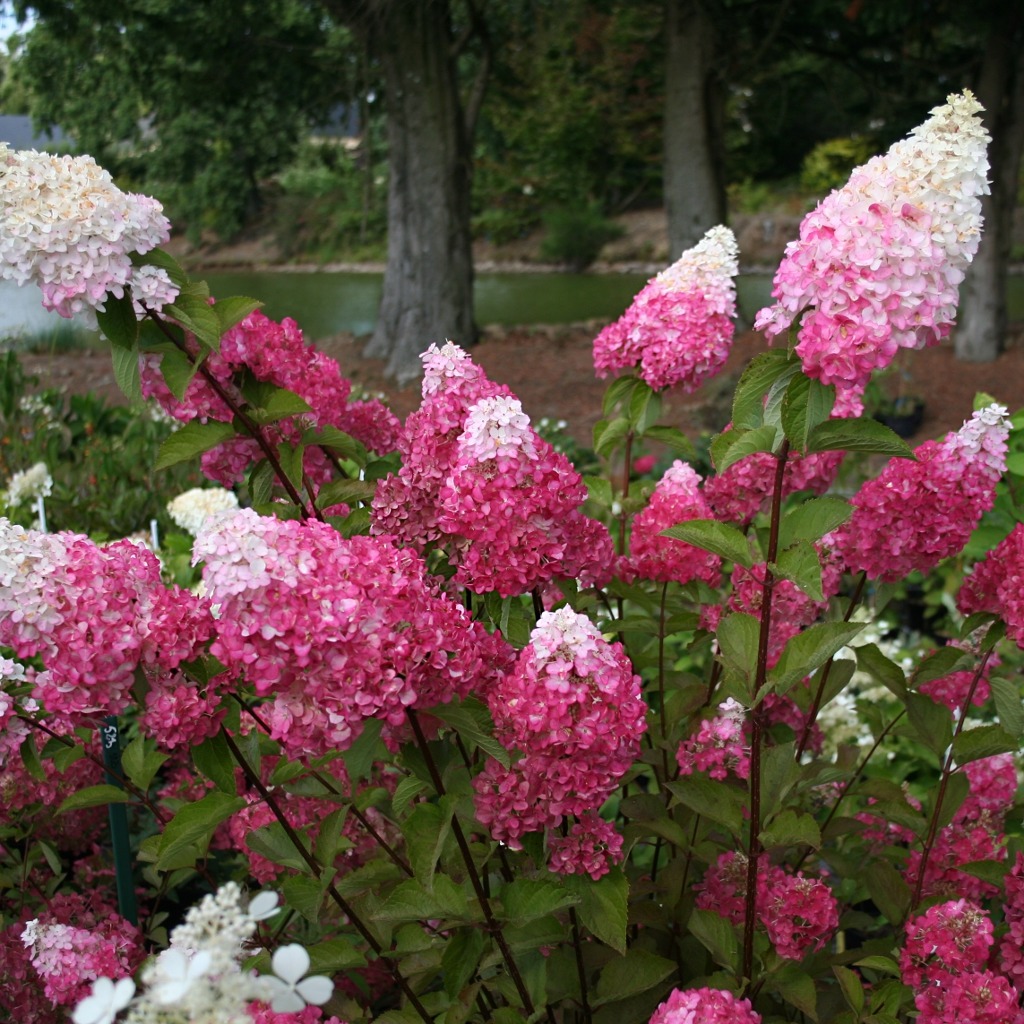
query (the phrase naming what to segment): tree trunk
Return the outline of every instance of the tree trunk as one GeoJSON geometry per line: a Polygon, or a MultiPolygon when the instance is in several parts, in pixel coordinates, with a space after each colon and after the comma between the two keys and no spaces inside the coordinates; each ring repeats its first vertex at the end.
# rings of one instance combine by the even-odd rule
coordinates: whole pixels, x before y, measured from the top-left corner
{"type": "Polygon", "coordinates": [[[1002,17],[994,21],[987,41],[976,93],[986,110],[984,120],[992,136],[990,155],[992,184],[990,196],[983,197],[984,233],[978,252],[961,287],[961,311],[954,337],[955,355],[961,360],[983,362],[994,360],[1004,347],[1007,327],[1006,289],[1024,133],[1024,11],[1019,4],[1007,4],[1002,17]]]}
{"type": "Polygon", "coordinates": [[[664,136],[664,190],[667,215],[670,254],[673,260],[697,242],[710,227],[724,222],[726,215],[725,191],[722,182],[720,145],[723,108],[720,86],[714,75],[714,26],[702,0],[667,0],[666,94],[664,136]]]}
{"type": "Polygon", "coordinates": [[[431,344],[451,340],[468,347],[478,337],[473,315],[473,273],[470,222],[471,155],[452,58],[448,0],[391,0],[380,5],[371,43],[384,73],[389,149],[388,239],[386,271],[377,325],[365,355],[387,359],[387,373],[405,383],[420,373],[419,355],[431,344]]]}

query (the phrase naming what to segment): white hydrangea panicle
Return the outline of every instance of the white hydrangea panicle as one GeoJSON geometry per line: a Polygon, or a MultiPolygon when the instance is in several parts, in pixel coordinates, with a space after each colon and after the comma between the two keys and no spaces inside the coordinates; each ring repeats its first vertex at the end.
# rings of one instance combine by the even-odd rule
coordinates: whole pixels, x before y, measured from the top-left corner
{"type": "Polygon", "coordinates": [[[460,381],[476,381],[482,377],[482,372],[463,349],[451,341],[447,341],[440,349],[433,343],[420,357],[424,367],[424,373],[421,388],[422,396],[426,398],[436,393],[449,390],[460,381]]]}
{"type": "Polygon", "coordinates": [[[460,458],[481,463],[501,458],[516,458],[522,455],[531,456],[535,450],[535,435],[528,416],[523,412],[520,401],[508,394],[480,400],[472,406],[466,420],[464,430],[458,439],[458,447],[460,458]]]}
{"type": "Polygon", "coordinates": [[[7,488],[3,493],[3,500],[10,509],[25,504],[31,504],[41,497],[49,497],[52,492],[53,480],[45,463],[39,462],[28,469],[15,472],[8,482],[7,488]]]}
{"type": "Polygon", "coordinates": [[[239,509],[239,502],[234,492],[223,488],[207,488],[194,488],[182,493],[168,503],[167,510],[173,522],[194,537],[198,535],[209,517],[221,512],[239,509]]]}
{"type": "Polygon", "coordinates": [[[94,983],[91,993],[79,1002],[72,1016],[73,1024],[111,1024],[119,1011],[128,1008],[123,1024],[192,1024],[201,1020],[223,1024],[251,1024],[250,1004],[257,1002],[269,1004],[274,1012],[297,1012],[309,1005],[324,1005],[333,994],[333,982],[325,976],[306,976],[310,966],[309,954],[295,943],[278,949],[272,959],[273,975],[259,975],[241,968],[259,923],[280,911],[276,893],[259,892],[246,906],[241,888],[232,881],[190,908],[183,923],[171,932],[169,947],[147,964],[141,972],[142,990],[132,999],[136,987],[128,978],[116,983],[103,977],[94,983]]]}
{"type": "Polygon", "coordinates": [[[22,284],[33,283],[42,290],[44,306],[67,318],[78,316],[89,326],[96,326],[96,311],[103,309],[108,293],[121,299],[138,278],[139,297],[154,308],[174,299],[177,291],[163,270],[136,271],[131,256],[145,253],[168,240],[171,228],[159,202],[149,197],[121,192],[108,173],[89,156],[58,156],[32,150],[16,151],[4,146],[0,153],[0,277],[22,284]]]}
{"type": "Polygon", "coordinates": [[[985,467],[997,476],[1006,471],[1007,442],[1011,425],[1006,407],[996,403],[992,403],[974,412],[971,418],[955,433],[950,433],[944,443],[947,450],[960,456],[963,461],[971,461],[985,467]]]}
{"type": "Polygon", "coordinates": [[[672,291],[701,293],[708,301],[711,311],[731,316],[735,315],[735,279],[739,272],[738,261],[739,251],[735,235],[730,228],[720,225],[710,229],[696,245],[682,254],[676,262],[656,275],[656,280],[672,291]]]}

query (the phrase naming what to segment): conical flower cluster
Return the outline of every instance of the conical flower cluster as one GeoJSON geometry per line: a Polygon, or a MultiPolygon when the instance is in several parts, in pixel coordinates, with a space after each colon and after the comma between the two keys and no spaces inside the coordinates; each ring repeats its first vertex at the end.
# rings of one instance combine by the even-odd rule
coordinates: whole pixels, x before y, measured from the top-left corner
{"type": "Polygon", "coordinates": [[[979,117],[981,106],[967,90],[931,112],[931,117],[908,137],[853,172],[847,185],[828,196],[801,224],[799,239],[790,243],[774,280],[774,305],[761,310],[754,325],[771,339],[799,323],[797,352],[809,376],[842,388],[865,384],[873,370],[889,365],[899,348],[920,349],[947,336],[955,316],[960,281],[976,251],[982,230],[981,196],[988,193],[986,148],[989,137],[979,117]]]}

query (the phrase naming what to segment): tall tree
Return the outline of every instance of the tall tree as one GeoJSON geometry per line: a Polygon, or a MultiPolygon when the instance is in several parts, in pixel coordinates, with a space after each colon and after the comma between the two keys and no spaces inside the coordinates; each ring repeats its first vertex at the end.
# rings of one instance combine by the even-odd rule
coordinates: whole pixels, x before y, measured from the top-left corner
{"type": "Polygon", "coordinates": [[[1013,225],[1020,179],[1021,162],[1024,149],[1024,6],[1014,3],[999,6],[992,14],[976,86],[978,99],[986,109],[985,122],[990,131],[991,194],[983,199],[985,233],[974,261],[961,288],[961,311],[955,335],[955,351],[958,358],[970,361],[992,361],[1004,349],[1007,330],[1006,291],[1013,225]]]}
{"type": "Polygon", "coordinates": [[[724,84],[718,79],[718,70],[715,21],[704,0],[666,0],[666,49],[664,147],[664,194],[667,217],[670,257],[674,259],[697,242],[711,226],[725,222],[726,208],[723,162],[724,84]]]}
{"type": "Polygon", "coordinates": [[[466,4],[464,31],[456,38],[449,0],[324,0],[325,8],[356,31],[380,66],[388,124],[389,172],[387,263],[377,324],[366,354],[387,359],[387,373],[404,382],[419,373],[418,355],[430,344],[451,340],[471,346],[478,336],[473,314],[473,273],[470,204],[472,169],[471,141],[488,66],[487,36],[475,4],[466,4]],[[456,63],[468,40],[475,40],[483,47],[469,101],[462,101],[456,63]]]}

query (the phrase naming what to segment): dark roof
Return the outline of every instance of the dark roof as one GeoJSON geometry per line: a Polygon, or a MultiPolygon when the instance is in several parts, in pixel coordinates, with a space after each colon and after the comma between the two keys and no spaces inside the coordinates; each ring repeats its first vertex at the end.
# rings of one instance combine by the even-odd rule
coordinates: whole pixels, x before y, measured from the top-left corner
{"type": "Polygon", "coordinates": [[[72,145],[71,141],[58,127],[50,132],[35,132],[30,116],[22,115],[0,115],[0,141],[6,142],[11,149],[66,150],[72,145]]]}

